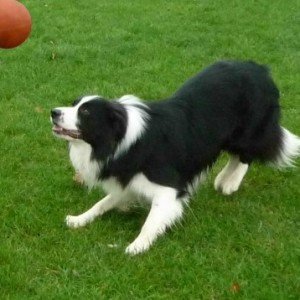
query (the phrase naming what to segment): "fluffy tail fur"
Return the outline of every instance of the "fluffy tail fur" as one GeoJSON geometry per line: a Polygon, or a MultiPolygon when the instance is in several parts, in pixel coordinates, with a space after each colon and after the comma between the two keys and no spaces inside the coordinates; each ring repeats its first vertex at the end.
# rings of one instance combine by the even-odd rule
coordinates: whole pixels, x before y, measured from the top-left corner
{"type": "Polygon", "coordinates": [[[273,163],[276,167],[280,168],[289,167],[293,167],[294,165],[294,159],[298,156],[300,156],[300,138],[292,133],[286,129],[282,127],[281,128],[281,146],[278,155],[273,163]]]}

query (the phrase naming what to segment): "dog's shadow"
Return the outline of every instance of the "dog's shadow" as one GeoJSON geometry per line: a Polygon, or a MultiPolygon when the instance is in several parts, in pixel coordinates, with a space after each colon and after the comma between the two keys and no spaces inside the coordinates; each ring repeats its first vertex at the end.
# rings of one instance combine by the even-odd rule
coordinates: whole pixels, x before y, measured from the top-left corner
{"type": "Polygon", "coordinates": [[[110,224],[110,226],[117,227],[131,232],[134,231],[138,231],[145,221],[149,212],[149,208],[148,208],[144,206],[135,206],[130,208],[126,211],[124,211],[116,209],[110,211],[106,213],[98,219],[97,218],[97,223],[101,223],[105,222],[110,224]]]}

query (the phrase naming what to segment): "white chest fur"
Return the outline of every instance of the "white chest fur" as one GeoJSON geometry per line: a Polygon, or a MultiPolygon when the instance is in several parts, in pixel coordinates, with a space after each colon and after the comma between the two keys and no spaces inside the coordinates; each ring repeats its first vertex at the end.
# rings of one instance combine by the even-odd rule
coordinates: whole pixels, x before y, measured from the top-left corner
{"type": "Polygon", "coordinates": [[[100,169],[99,163],[95,160],[91,160],[92,149],[90,145],[82,141],[71,141],[70,146],[69,153],[70,159],[75,169],[83,179],[85,184],[90,188],[98,184],[98,177],[100,169]]]}

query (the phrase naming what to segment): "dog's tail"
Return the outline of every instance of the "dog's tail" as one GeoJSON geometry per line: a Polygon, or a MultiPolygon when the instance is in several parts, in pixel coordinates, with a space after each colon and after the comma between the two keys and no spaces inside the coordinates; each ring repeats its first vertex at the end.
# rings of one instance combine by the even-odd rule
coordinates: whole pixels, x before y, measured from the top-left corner
{"type": "Polygon", "coordinates": [[[276,156],[272,163],[275,167],[280,168],[291,167],[295,166],[294,161],[294,159],[298,156],[300,156],[300,137],[299,137],[295,135],[285,128],[281,127],[281,142],[276,156]]]}

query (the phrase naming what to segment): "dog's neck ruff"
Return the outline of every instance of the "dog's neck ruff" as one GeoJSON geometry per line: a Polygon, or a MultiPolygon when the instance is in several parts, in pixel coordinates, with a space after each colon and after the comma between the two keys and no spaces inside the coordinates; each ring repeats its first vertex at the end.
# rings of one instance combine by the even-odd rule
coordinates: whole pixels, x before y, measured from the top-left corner
{"type": "Polygon", "coordinates": [[[147,105],[140,101],[140,99],[132,95],[124,95],[117,101],[122,104],[126,111],[127,115],[127,125],[126,132],[124,137],[119,144],[113,156],[114,159],[117,158],[128,151],[128,150],[142,135],[145,131],[149,117],[147,111],[149,108],[147,105]]]}
{"type": "Polygon", "coordinates": [[[99,184],[98,178],[101,171],[101,163],[94,159],[93,158],[93,151],[91,146],[85,142],[81,140],[74,140],[69,143],[69,151],[70,159],[76,172],[78,172],[81,177],[86,185],[90,188],[94,187],[94,186],[99,184]]]}

